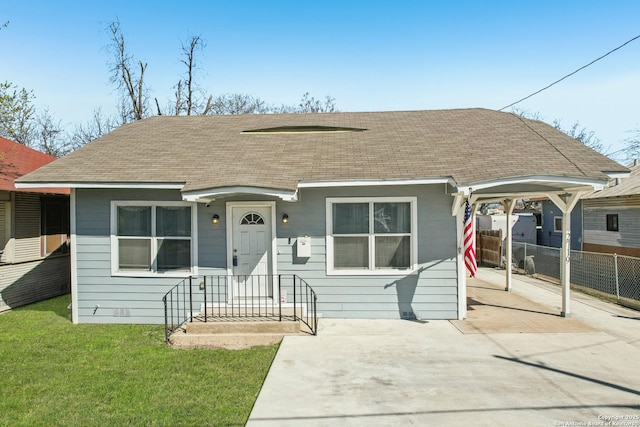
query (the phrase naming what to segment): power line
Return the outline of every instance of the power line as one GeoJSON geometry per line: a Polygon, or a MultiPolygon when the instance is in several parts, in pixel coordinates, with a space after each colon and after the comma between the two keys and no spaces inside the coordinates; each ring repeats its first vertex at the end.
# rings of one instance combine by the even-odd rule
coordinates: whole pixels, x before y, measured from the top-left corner
{"type": "Polygon", "coordinates": [[[502,111],[523,101],[534,96],[543,91],[553,86],[569,77],[586,68],[598,61],[604,58],[614,52],[618,50],[637,39],[640,38],[640,35],[639,35],[627,41],[621,45],[615,48],[610,51],[587,64],[570,73],[566,75],[560,79],[537,91],[506,106],[497,111],[502,111]]]}

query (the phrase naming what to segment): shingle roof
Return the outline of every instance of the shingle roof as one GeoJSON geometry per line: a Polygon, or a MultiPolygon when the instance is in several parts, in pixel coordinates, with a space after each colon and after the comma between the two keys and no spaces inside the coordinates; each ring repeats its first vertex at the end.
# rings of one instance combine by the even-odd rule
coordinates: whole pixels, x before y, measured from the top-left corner
{"type": "Polygon", "coordinates": [[[634,164],[629,166],[631,172],[628,178],[622,179],[620,183],[616,185],[614,180],[610,181],[610,186],[600,191],[597,191],[584,197],[586,199],[595,199],[615,197],[635,196],[640,195],[640,162],[636,161],[634,164]]]}
{"type": "Polygon", "coordinates": [[[184,183],[183,192],[234,186],[251,186],[294,191],[300,181],[419,179],[451,177],[460,186],[496,179],[540,175],[607,180],[606,172],[628,172],[626,168],[595,152],[543,122],[524,119],[514,114],[482,109],[424,111],[214,116],[157,116],[122,126],[71,154],[28,175],[21,181],[32,183],[184,183]],[[244,132],[250,130],[296,126],[320,126],[367,129],[363,131],[268,132],[262,133],[244,132]]]}
{"type": "Polygon", "coordinates": [[[57,158],[32,149],[26,146],[2,137],[0,137],[0,190],[9,191],[41,192],[69,194],[69,190],[60,188],[41,188],[19,189],[15,187],[14,181],[18,178],[38,168],[55,160],[57,158]]]}

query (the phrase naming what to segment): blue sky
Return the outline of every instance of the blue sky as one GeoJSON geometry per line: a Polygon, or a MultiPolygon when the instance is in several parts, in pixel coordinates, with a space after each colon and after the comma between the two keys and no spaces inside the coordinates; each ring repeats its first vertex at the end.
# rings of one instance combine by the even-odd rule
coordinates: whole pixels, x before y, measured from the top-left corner
{"type": "MultiPolygon", "coordinates": [[[[155,96],[165,105],[183,69],[180,64],[181,43],[198,34],[207,42],[200,59],[199,85],[208,93],[248,93],[274,104],[294,104],[306,91],[317,98],[333,96],[340,111],[374,111],[484,107],[497,110],[545,86],[640,34],[640,2],[634,1],[312,1],[246,1],[136,2],[44,1],[4,0],[0,13],[0,23],[10,20],[9,27],[0,30],[0,79],[34,91],[36,107],[46,108],[67,126],[88,121],[97,106],[106,114],[114,114],[117,95],[109,81],[107,25],[118,18],[131,55],[148,63],[146,82],[155,96]]],[[[547,121],[559,120],[567,127],[578,121],[614,150],[621,148],[630,131],[640,127],[640,38],[550,89],[516,106],[547,121]]]]}

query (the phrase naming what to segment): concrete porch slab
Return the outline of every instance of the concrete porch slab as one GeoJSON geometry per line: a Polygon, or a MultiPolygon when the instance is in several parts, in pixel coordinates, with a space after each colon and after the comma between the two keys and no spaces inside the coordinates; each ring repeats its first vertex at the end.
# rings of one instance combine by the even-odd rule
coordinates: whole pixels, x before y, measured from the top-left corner
{"type": "Polygon", "coordinates": [[[483,333],[487,334],[506,333],[544,333],[595,332],[596,330],[578,319],[561,317],[557,311],[547,306],[540,304],[513,292],[506,292],[503,286],[498,285],[475,278],[469,278],[467,282],[467,319],[450,321],[454,326],[463,333],[483,333]]]}

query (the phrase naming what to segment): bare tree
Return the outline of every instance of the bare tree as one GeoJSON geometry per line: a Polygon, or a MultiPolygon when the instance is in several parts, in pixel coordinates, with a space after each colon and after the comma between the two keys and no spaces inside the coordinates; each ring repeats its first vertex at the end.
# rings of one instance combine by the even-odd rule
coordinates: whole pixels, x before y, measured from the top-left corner
{"type": "Polygon", "coordinates": [[[327,94],[324,100],[316,99],[307,92],[303,94],[303,95],[299,103],[291,106],[283,105],[273,110],[273,112],[286,113],[314,113],[337,112],[338,110],[335,104],[335,99],[327,94]]]}
{"type": "Polygon", "coordinates": [[[544,121],[539,112],[532,113],[527,110],[523,110],[519,108],[516,107],[511,110],[511,113],[515,114],[524,118],[531,119],[531,120],[544,121]]]}
{"type": "Polygon", "coordinates": [[[606,150],[600,139],[596,137],[594,131],[589,131],[584,127],[580,128],[580,124],[577,120],[569,129],[562,128],[560,120],[554,120],[553,125],[554,127],[587,146],[600,153],[606,155],[606,150]]]}
{"type": "Polygon", "coordinates": [[[307,92],[303,95],[296,112],[301,113],[309,113],[332,112],[336,112],[335,99],[327,95],[323,101],[317,100],[307,92]]]}
{"type": "Polygon", "coordinates": [[[640,159],[640,128],[627,131],[633,135],[625,139],[626,147],[619,151],[620,154],[624,156],[624,161],[628,163],[636,160],[640,159]]]}
{"type": "Polygon", "coordinates": [[[222,115],[226,114],[230,115],[247,114],[264,114],[272,112],[273,107],[269,106],[265,101],[257,97],[251,95],[235,93],[230,94],[224,94],[217,97],[210,97],[204,110],[206,114],[217,115],[222,115]]]}
{"type": "Polygon", "coordinates": [[[137,72],[133,65],[133,57],[127,52],[125,40],[120,27],[120,22],[117,20],[111,23],[108,28],[112,42],[108,46],[113,56],[111,67],[111,76],[110,80],[121,92],[122,99],[121,106],[121,116],[124,123],[142,119],[147,113],[148,96],[144,83],[144,74],[147,68],[147,64],[137,60],[137,72]]]}
{"type": "MultiPolygon", "coordinates": [[[[598,137],[596,137],[595,132],[587,130],[585,127],[580,127],[580,123],[577,121],[569,128],[564,128],[562,125],[560,120],[557,119],[553,121],[552,126],[590,148],[606,156],[610,156],[614,153],[607,153],[607,150],[598,137]]],[[[538,112],[534,113],[530,113],[516,108],[511,112],[522,117],[533,120],[544,121],[538,112]]]]}
{"type": "Polygon", "coordinates": [[[36,118],[35,133],[37,141],[36,145],[33,147],[44,153],[57,157],[61,157],[71,151],[69,144],[65,141],[64,130],[59,120],[56,121],[51,114],[48,109],[44,109],[36,118]]]}
{"type": "Polygon", "coordinates": [[[185,65],[187,69],[185,78],[178,83],[176,107],[176,114],[179,114],[178,107],[180,107],[185,111],[186,115],[191,115],[197,103],[194,93],[195,89],[194,77],[194,73],[197,67],[195,59],[195,54],[197,50],[202,51],[205,46],[204,42],[200,36],[192,36],[188,44],[182,43],[182,47],[183,59],[180,61],[185,65]],[[180,93],[183,89],[185,92],[184,106],[180,105],[181,96],[180,93]]]}
{"type": "Polygon", "coordinates": [[[100,108],[96,108],[93,112],[91,119],[86,123],[77,125],[69,137],[70,150],[74,150],[77,149],[113,130],[117,125],[116,120],[111,117],[105,117],[100,108]]]}

